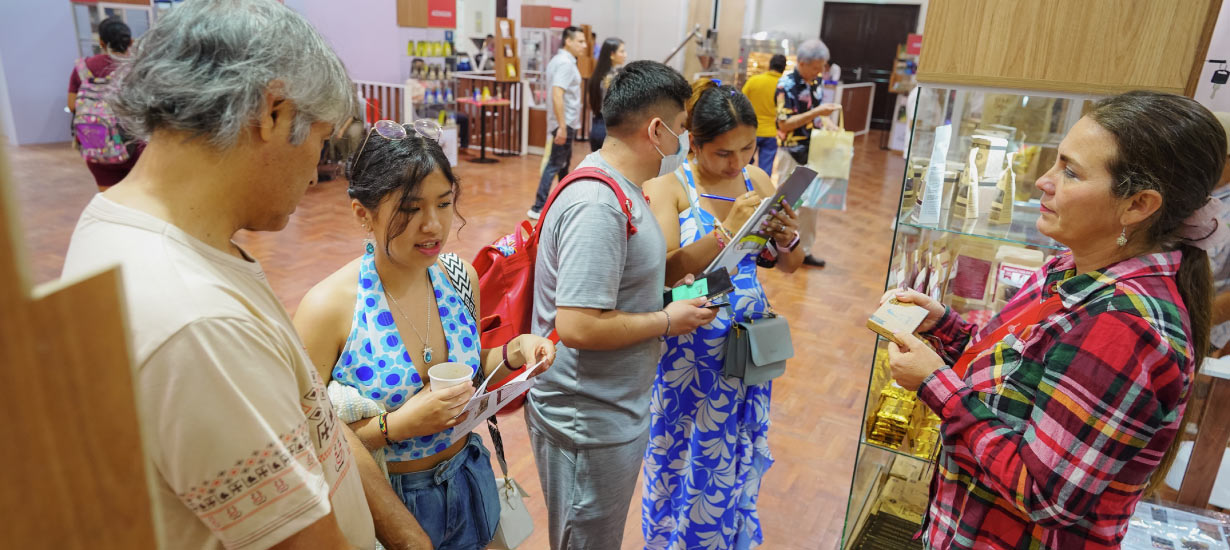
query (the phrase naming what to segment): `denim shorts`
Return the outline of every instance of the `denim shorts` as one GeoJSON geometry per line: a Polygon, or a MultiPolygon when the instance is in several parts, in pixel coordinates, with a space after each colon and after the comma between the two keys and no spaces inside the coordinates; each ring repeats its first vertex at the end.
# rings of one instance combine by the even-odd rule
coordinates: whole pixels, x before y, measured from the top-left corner
{"type": "Polygon", "coordinates": [[[402,474],[390,474],[390,480],[392,487],[429,537],[435,550],[469,550],[485,548],[493,538],[499,521],[501,509],[494,474],[490,464],[489,453],[478,435],[471,433],[465,446],[458,454],[429,470],[402,474]]]}

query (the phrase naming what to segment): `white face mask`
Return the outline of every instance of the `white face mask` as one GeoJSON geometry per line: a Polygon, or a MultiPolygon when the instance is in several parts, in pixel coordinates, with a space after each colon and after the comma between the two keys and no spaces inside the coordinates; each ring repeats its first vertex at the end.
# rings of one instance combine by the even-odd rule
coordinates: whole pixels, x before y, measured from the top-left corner
{"type": "Polygon", "coordinates": [[[679,147],[677,151],[669,156],[655,146],[655,148],[663,158],[660,165],[659,176],[665,175],[674,172],[686,159],[689,148],[688,132],[686,130],[680,134],[676,135],[663,121],[663,128],[677,138],[679,147]]]}

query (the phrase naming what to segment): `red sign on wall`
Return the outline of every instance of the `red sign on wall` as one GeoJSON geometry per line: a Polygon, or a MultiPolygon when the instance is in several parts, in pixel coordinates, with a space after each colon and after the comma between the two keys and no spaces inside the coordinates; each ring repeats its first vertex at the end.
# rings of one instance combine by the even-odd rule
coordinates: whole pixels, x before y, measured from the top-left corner
{"type": "Polygon", "coordinates": [[[551,7],[551,28],[565,28],[571,26],[571,8],[559,8],[551,7]]]}
{"type": "Polygon", "coordinates": [[[456,0],[428,0],[428,27],[435,28],[456,28],[456,0]]]}
{"type": "Polygon", "coordinates": [[[922,35],[912,33],[908,35],[906,46],[906,54],[911,55],[920,55],[922,39],[922,35]]]}

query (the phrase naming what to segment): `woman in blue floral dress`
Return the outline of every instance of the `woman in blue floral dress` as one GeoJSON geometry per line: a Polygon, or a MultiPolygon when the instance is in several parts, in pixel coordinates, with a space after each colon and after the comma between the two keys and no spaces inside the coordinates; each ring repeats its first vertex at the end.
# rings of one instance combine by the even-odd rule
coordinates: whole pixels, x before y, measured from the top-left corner
{"type": "MultiPolygon", "coordinates": [[[[644,464],[643,529],[647,549],[705,548],[710,549],[748,548],[763,541],[756,509],[760,481],[773,462],[767,441],[771,383],[747,386],[741,379],[722,376],[726,337],[733,322],[754,318],[769,311],[769,302],[757,278],[758,256],[744,257],[732,277],[735,288],[713,322],[691,334],[666,339],[666,352],[659,364],[651,402],[651,433],[644,464]]],[[[687,124],[691,141],[689,160],[677,171],[647,182],[645,188],[652,210],[667,239],[667,281],[676,281],[690,274],[699,276],[762,201],[774,191],[768,175],[749,162],[755,147],[757,119],[749,100],[733,88],[705,80],[694,83],[687,124]]],[[[783,204],[767,226],[775,259],[763,254],[759,262],[791,273],[801,265],[804,256],[798,248],[797,214],[783,204]]]]}

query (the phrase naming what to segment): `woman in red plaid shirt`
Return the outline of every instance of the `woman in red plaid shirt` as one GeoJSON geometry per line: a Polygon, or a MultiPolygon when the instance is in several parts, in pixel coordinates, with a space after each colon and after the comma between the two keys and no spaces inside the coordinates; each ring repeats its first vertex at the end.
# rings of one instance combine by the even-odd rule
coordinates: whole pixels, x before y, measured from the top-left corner
{"type": "Polygon", "coordinates": [[[912,335],[898,335],[905,346],[890,345],[890,363],[896,382],[918,394],[942,419],[942,447],[923,534],[930,549],[1117,549],[1137,502],[1146,490],[1160,484],[1173,458],[1192,376],[1209,349],[1211,274],[1206,250],[1229,237],[1230,230],[1214,220],[1222,205],[1210,196],[1225,163],[1226,135],[1213,115],[1190,98],[1150,92],[1133,92],[1101,101],[1065,136],[1055,165],[1035,184],[1043,192],[1037,228],[1071,250],[1048,261],[985,328],[967,323],[946,307],[916,292],[892,291],[885,295],[921,305],[931,312],[919,331],[933,343],[934,350],[912,335]]]}

